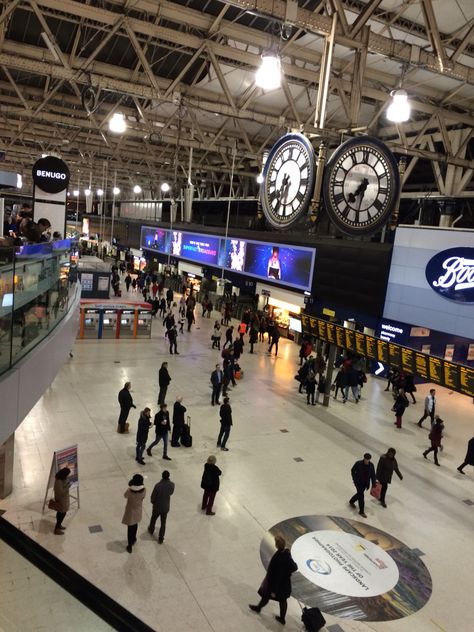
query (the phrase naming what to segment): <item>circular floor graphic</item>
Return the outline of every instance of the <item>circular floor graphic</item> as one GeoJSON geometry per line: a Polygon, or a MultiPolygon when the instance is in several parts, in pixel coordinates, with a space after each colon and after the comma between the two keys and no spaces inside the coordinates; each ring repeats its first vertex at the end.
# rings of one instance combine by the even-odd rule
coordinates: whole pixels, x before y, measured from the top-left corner
{"type": "Polygon", "coordinates": [[[291,518],[275,525],[267,533],[261,543],[261,559],[266,568],[274,552],[274,536],[279,535],[284,537],[295,561],[298,565],[298,571],[292,576],[293,596],[309,607],[317,606],[324,612],[337,616],[356,620],[377,621],[390,621],[411,615],[423,607],[430,598],[432,590],[431,575],[421,559],[399,540],[367,523],[338,517],[316,515],[291,518]]]}

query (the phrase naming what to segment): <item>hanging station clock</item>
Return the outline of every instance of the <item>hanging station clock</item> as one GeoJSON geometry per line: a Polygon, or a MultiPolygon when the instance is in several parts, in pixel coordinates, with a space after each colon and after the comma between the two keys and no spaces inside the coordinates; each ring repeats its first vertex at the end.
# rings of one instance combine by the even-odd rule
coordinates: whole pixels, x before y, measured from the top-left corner
{"type": "Polygon", "coordinates": [[[313,193],[316,168],[313,148],[309,140],[300,133],[290,133],[280,138],[272,148],[265,164],[261,192],[261,201],[264,213],[268,221],[274,228],[281,229],[286,228],[300,218],[308,209],[313,193]]]}
{"type": "Polygon", "coordinates": [[[371,137],[351,138],[336,149],[326,167],[324,175],[323,188],[325,207],[332,222],[343,232],[350,235],[368,235],[382,228],[388,220],[398,199],[400,183],[397,163],[391,151],[380,141],[371,137]]]}

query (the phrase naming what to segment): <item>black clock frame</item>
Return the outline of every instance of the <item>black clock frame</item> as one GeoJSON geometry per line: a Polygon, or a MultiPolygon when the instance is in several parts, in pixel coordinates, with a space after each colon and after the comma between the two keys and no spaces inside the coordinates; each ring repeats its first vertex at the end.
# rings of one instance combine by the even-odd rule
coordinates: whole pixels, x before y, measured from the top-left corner
{"type": "Polygon", "coordinates": [[[260,191],[260,199],[263,211],[266,219],[271,226],[279,230],[284,230],[299,220],[307,211],[310,205],[313,195],[316,173],[316,159],[314,149],[309,139],[301,133],[289,133],[279,138],[270,151],[266,161],[263,173],[263,181],[260,191]],[[267,179],[269,170],[275,155],[280,150],[282,146],[291,142],[296,142],[301,144],[306,150],[309,156],[308,167],[308,185],[299,209],[294,214],[287,222],[279,222],[267,205],[267,179]]]}
{"type": "Polygon", "coordinates": [[[323,198],[325,208],[332,223],[342,232],[351,236],[364,236],[373,234],[380,230],[388,221],[398,201],[400,192],[400,180],[397,162],[394,155],[384,143],[373,137],[365,136],[349,139],[340,145],[333,153],[325,168],[323,180],[323,198]],[[387,173],[387,179],[389,184],[385,211],[372,223],[368,226],[351,226],[342,220],[339,213],[334,207],[338,206],[334,200],[334,193],[333,180],[335,176],[335,167],[340,161],[342,155],[347,154],[354,150],[362,150],[367,146],[375,149],[382,155],[389,166],[387,173]]]}

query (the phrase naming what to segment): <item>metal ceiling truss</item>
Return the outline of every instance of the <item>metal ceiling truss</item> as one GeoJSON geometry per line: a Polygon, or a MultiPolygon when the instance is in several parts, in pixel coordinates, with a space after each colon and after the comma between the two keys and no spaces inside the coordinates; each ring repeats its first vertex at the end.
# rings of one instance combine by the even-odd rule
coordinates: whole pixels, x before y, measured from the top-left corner
{"type": "Polygon", "coordinates": [[[124,0],[110,0],[100,7],[71,0],[5,0],[0,15],[0,67],[6,81],[0,82],[0,134],[8,148],[7,162],[27,163],[27,152],[46,147],[62,153],[75,169],[87,170],[91,164],[106,160],[119,175],[136,168],[147,178],[169,175],[177,141],[176,132],[177,111],[182,105],[186,108],[179,148],[185,165],[191,147],[199,179],[214,187],[216,172],[228,180],[233,146],[237,142],[237,178],[247,185],[260,168],[262,150],[286,129],[303,129],[308,135],[323,134],[334,144],[346,133],[375,130],[396,150],[414,157],[406,169],[410,177],[420,157],[449,165],[435,170],[435,176],[446,179],[439,188],[452,193],[464,191],[471,181],[474,163],[465,152],[474,128],[474,116],[468,107],[453,106],[453,99],[462,87],[474,83],[474,69],[458,60],[470,52],[474,27],[471,23],[450,38],[440,33],[430,0],[420,0],[426,27],[411,24],[418,37],[424,36],[433,51],[372,32],[367,24],[371,18],[390,27],[409,29],[411,25],[401,16],[412,0],[405,1],[395,15],[380,11],[380,0],[357,1],[328,0],[325,14],[310,11],[280,0],[231,0],[216,16],[168,1],[136,0],[132,6],[124,0]],[[260,53],[273,43],[269,34],[226,19],[229,4],[285,23],[292,5],[292,24],[297,30],[287,42],[279,42],[283,73],[281,108],[259,104],[262,91],[251,84],[240,94],[233,92],[223,67],[253,71],[260,64],[260,53]],[[415,70],[420,68],[461,82],[446,95],[435,88],[417,84],[411,72],[405,75],[404,88],[409,91],[413,81],[414,122],[398,128],[380,125],[389,90],[397,86],[398,78],[365,65],[369,52],[385,56],[415,70]],[[326,118],[332,129],[318,130],[312,125],[321,53],[298,44],[298,35],[305,32],[329,36],[334,11],[338,14],[335,43],[354,50],[352,60],[333,58],[329,93],[338,97],[341,104],[326,118]],[[34,14],[56,51],[57,61],[47,49],[1,38],[18,5],[34,14]],[[171,80],[156,74],[147,51],[152,44],[189,57],[171,80]],[[96,60],[113,38],[119,36],[126,39],[137,57],[134,69],[96,60]],[[48,21],[53,17],[76,25],[69,55],[60,50],[48,21]],[[128,117],[128,132],[118,139],[104,133],[109,116],[118,108],[128,117]],[[101,97],[100,106],[88,117],[81,104],[81,89],[92,85],[101,97]],[[96,47],[85,58],[79,49],[82,31],[88,28],[99,34],[96,47]],[[219,84],[221,93],[196,83],[208,63],[219,84]],[[369,103],[375,112],[368,126],[359,129],[361,103],[369,103]],[[13,71],[43,78],[44,90],[28,85],[28,77],[13,75],[13,71]],[[224,116],[218,127],[203,124],[202,113],[224,116]],[[349,25],[343,9],[357,10],[358,17],[349,25]],[[199,68],[190,84],[182,81],[198,63],[199,68]],[[248,134],[246,120],[258,125],[259,132],[248,134]],[[154,134],[160,143],[150,142],[154,134]],[[167,114],[159,112],[164,103],[167,114]]]}

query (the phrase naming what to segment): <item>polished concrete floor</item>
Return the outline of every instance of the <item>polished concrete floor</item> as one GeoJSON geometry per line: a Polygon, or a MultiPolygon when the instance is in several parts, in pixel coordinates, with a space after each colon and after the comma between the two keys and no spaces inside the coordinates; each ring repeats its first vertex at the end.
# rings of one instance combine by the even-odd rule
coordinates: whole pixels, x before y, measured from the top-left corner
{"type": "MultiPolygon", "coordinates": [[[[446,420],[445,445],[439,469],[421,456],[428,444],[428,430],[416,426],[429,385],[421,386],[416,396],[420,403],[408,407],[402,430],[394,429],[391,394],[384,392],[385,382],[369,377],[359,404],[330,401],[330,407],[308,407],[293,378],[297,368],[298,346],[282,339],[278,358],[268,356],[266,344],[259,344],[255,355],[244,352],[241,363],[245,376],[230,393],[234,421],[227,452],[215,451],[219,410],[210,406],[210,373],[219,357],[210,344],[213,320],[201,320],[199,306],[196,327],[178,338],[179,356],[169,356],[160,320],[154,321],[152,340],[76,342],[73,357],[16,432],[15,491],[1,506],[11,521],[138,616],[158,632],[253,632],[282,629],[272,616],[278,611],[273,602],[259,616],[247,610],[264,575],[259,551],[262,538],[269,528],[287,518],[311,514],[359,518],[347,504],[353,490],[349,468],[368,449],[376,458],[393,445],[405,480],[395,478],[387,496],[387,510],[372,499],[367,500],[367,523],[391,534],[413,549],[420,549],[433,581],[433,593],[426,606],[411,616],[388,622],[365,622],[327,616],[328,630],[407,632],[456,632],[472,630],[474,577],[472,572],[474,511],[474,495],[474,470],[467,468],[465,477],[455,471],[464,456],[467,441],[473,434],[473,403],[468,399],[438,388],[438,412],[446,420]],[[160,448],[140,467],[134,460],[134,440],[138,411],[147,405],[156,410],[158,367],[167,359],[172,380],[167,399],[170,404],[180,394],[192,418],[193,448],[170,449],[171,462],[162,461],[160,448]],[[171,505],[165,542],[162,546],[146,532],[151,506],[147,497],[136,546],[131,556],[125,551],[126,529],[121,523],[125,490],[133,472],[142,471],[149,494],[166,466],[177,486],[171,505]],[[53,536],[53,514],[41,512],[53,451],[75,443],[79,445],[80,507],[67,513],[65,537],[53,536]],[[223,475],[212,518],[199,511],[201,469],[209,454],[215,453],[223,475]],[[131,434],[117,435],[117,392],[130,379],[137,408],[130,416],[131,434]]],[[[286,630],[301,630],[299,603],[290,599],[286,630]]],[[[65,629],[53,622],[49,630],[65,629]]],[[[22,630],[41,629],[32,623],[22,630]]]]}

